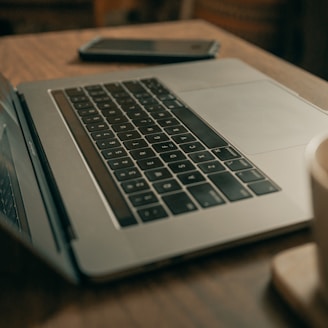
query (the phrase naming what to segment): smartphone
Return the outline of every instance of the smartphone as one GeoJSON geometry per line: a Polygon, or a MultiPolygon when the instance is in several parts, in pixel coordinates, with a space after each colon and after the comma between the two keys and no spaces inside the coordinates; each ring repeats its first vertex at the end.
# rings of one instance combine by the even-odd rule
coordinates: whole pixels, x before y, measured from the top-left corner
{"type": "Polygon", "coordinates": [[[167,63],[197,60],[214,58],[217,54],[219,49],[219,42],[215,40],[201,40],[153,39],[124,39],[97,37],[78,49],[80,58],[87,61],[108,61],[131,62],[148,62],[167,63]]]}

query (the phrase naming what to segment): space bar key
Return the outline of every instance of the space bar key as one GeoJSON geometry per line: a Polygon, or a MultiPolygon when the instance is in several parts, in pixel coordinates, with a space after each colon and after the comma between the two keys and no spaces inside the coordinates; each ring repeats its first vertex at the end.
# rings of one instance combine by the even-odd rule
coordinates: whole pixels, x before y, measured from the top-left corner
{"type": "Polygon", "coordinates": [[[176,115],[207,147],[211,148],[222,147],[229,145],[228,143],[194,113],[189,109],[185,107],[181,107],[172,109],[172,113],[176,115]]]}

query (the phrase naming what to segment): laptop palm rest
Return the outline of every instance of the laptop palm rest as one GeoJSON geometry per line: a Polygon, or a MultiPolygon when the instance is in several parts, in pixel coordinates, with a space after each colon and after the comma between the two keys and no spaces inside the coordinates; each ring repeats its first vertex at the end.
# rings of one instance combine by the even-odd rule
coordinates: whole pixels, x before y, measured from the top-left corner
{"type": "Polygon", "coordinates": [[[193,104],[193,108],[234,144],[247,154],[255,154],[304,145],[316,134],[327,130],[326,114],[278,85],[271,81],[256,81],[247,83],[204,89],[198,91],[184,92],[180,94],[185,101],[193,104]]]}

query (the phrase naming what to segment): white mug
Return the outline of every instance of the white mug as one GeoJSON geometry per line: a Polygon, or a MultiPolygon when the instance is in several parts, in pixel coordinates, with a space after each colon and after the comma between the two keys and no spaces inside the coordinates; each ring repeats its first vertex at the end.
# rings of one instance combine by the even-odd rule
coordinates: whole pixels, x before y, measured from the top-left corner
{"type": "Polygon", "coordinates": [[[315,137],[308,145],[306,151],[306,158],[311,181],[312,195],[312,202],[314,218],[313,225],[314,239],[317,245],[317,253],[319,276],[320,291],[327,302],[328,302],[328,134],[315,137]]]}

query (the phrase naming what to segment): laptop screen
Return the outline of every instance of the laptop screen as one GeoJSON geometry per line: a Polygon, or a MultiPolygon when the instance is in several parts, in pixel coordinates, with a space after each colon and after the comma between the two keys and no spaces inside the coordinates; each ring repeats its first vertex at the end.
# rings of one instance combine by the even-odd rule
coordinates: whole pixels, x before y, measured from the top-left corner
{"type": "Polygon", "coordinates": [[[24,231],[29,236],[29,230],[27,222],[23,204],[16,173],[12,157],[10,146],[6,129],[5,125],[3,131],[0,141],[0,211],[4,216],[8,222],[20,231],[24,231]]]}

